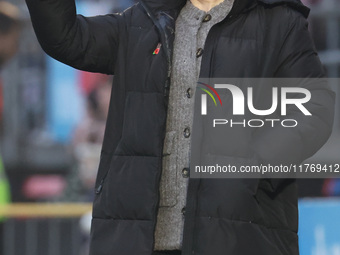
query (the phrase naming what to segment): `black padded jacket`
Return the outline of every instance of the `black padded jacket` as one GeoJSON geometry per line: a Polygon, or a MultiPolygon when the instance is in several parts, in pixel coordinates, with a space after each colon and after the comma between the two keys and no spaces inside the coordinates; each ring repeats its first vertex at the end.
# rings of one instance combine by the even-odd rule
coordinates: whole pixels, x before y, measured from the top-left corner
{"type": "MultiPolygon", "coordinates": [[[[151,255],[154,244],[154,232],[159,201],[159,183],[162,166],[162,154],[165,131],[170,81],[172,48],[175,34],[175,21],[186,0],[143,0],[122,13],[91,17],[77,16],[74,0],[26,0],[37,37],[43,49],[52,57],[77,69],[114,75],[110,106],[95,189],[97,194],[94,200],[90,255],[151,255]],[[163,44],[158,54],[152,54],[159,43],[163,44]]],[[[189,179],[182,250],[182,255],[298,255],[298,217],[296,183],[293,179],[277,180],[265,179],[189,179]]],[[[297,0],[235,0],[234,6],[225,20],[213,26],[207,37],[202,58],[200,77],[323,77],[324,73],[307,28],[308,9],[297,0]]],[[[313,115],[306,124],[297,129],[284,130],[280,128],[257,132],[256,137],[250,138],[249,133],[236,136],[237,142],[229,141],[239,148],[234,151],[246,151],[245,155],[234,154],[230,162],[247,157],[252,150],[259,162],[269,162],[278,155],[287,161],[300,162],[314,154],[330,136],[333,118],[334,96],[327,86],[309,87],[314,92],[310,106],[313,115]]]]}

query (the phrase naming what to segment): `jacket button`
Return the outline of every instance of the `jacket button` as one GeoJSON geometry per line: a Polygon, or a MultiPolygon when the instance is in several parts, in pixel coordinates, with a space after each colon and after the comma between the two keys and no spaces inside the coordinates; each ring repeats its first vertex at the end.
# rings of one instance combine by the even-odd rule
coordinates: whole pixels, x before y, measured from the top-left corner
{"type": "Polygon", "coordinates": [[[207,22],[211,20],[212,16],[209,14],[208,14],[204,17],[203,22],[207,22]]]}
{"type": "Polygon", "coordinates": [[[190,136],[190,129],[189,128],[185,128],[183,134],[185,138],[189,138],[190,136]]]}
{"type": "Polygon", "coordinates": [[[182,177],[184,178],[188,178],[189,176],[189,168],[183,168],[182,171],[182,177]]]}
{"type": "Polygon", "coordinates": [[[186,207],[183,207],[181,211],[182,214],[185,215],[186,207]]]}
{"type": "Polygon", "coordinates": [[[196,56],[198,58],[202,56],[203,54],[203,50],[204,49],[201,48],[197,49],[196,56]]]}
{"type": "Polygon", "coordinates": [[[186,96],[187,98],[191,98],[192,94],[192,89],[190,88],[188,88],[186,92],[186,96]]]}

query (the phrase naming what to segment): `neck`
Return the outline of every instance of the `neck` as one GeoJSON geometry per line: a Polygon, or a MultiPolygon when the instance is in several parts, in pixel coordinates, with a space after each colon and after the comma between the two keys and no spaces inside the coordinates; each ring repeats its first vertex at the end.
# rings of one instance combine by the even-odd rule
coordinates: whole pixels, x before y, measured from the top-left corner
{"type": "Polygon", "coordinates": [[[190,0],[193,5],[198,8],[206,12],[210,11],[212,8],[219,4],[223,2],[225,0],[190,0]]]}

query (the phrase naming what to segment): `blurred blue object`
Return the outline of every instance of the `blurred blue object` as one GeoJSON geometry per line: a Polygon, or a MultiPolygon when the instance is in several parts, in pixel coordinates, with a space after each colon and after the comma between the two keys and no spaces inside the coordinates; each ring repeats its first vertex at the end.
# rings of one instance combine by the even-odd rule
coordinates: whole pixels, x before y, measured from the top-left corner
{"type": "MultiPolygon", "coordinates": [[[[48,129],[55,141],[62,143],[69,143],[72,138],[74,129],[84,115],[85,109],[84,97],[81,93],[79,82],[79,71],[78,71],[55,60],[47,56],[46,55],[47,71],[47,121],[48,129]]],[[[109,5],[103,3],[87,2],[77,1],[77,12],[86,16],[91,16],[108,13],[110,10],[109,5]]],[[[124,2],[126,6],[132,1],[123,0],[118,2],[124,2]]]]}
{"type": "Polygon", "coordinates": [[[325,198],[321,199],[303,199],[299,201],[299,235],[300,255],[340,255],[340,222],[339,218],[340,214],[340,199],[328,199],[325,198]]]}
{"type": "Polygon", "coordinates": [[[56,142],[67,143],[71,140],[73,129],[80,120],[83,110],[83,105],[77,82],[77,71],[48,57],[47,62],[47,70],[48,84],[47,88],[48,120],[48,128],[56,142]]]}

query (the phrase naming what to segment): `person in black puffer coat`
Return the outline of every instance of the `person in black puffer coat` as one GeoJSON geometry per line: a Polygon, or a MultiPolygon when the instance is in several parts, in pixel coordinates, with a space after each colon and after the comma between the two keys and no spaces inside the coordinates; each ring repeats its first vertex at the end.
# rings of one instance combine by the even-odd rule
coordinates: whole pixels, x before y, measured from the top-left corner
{"type": "MultiPolygon", "coordinates": [[[[74,0],[26,0],[37,37],[44,51],[54,58],[75,68],[87,71],[114,74],[110,106],[96,184],[96,196],[94,200],[90,255],[152,255],[155,249],[155,232],[160,204],[160,181],[162,177],[164,140],[170,137],[166,135],[170,88],[172,84],[173,58],[176,21],[187,0],[142,0],[122,13],[91,17],[77,16],[74,0]]],[[[177,213],[184,213],[184,227],[180,247],[174,247],[183,255],[298,255],[298,218],[296,184],[295,179],[200,179],[188,178],[185,208],[177,213]]],[[[306,19],[310,10],[298,0],[235,0],[229,14],[210,29],[204,44],[192,57],[201,59],[199,78],[231,77],[242,78],[272,77],[291,78],[315,78],[324,77],[324,72],[308,32],[306,19]]],[[[315,153],[326,141],[331,133],[334,107],[334,93],[326,86],[314,85],[307,87],[313,95],[308,108],[314,115],[306,121],[298,111],[289,111],[286,116],[304,121],[298,128],[286,130],[279,128],[265,129],[236,135],[228,134],[228,142],[218,141],[220,145],[230,146],[229,163],[244,161],[265,164],[279,157],[281,162],[298,164],[315,153]]],[[[192,131],[184,127],[180,134],[195,141],[206,141],[209,137],[200,133],[194,119],[192,131]]],[[[212,147],[192,146],[191,156],[217,154],[212,147]]],[[[188,176],[185,171],[175,167],[177,181],[188,176]]],[[[181,88],[185,97],[188,88],[181,88]]]]}

